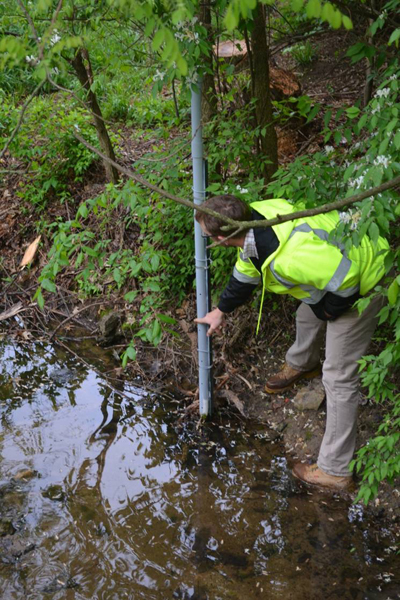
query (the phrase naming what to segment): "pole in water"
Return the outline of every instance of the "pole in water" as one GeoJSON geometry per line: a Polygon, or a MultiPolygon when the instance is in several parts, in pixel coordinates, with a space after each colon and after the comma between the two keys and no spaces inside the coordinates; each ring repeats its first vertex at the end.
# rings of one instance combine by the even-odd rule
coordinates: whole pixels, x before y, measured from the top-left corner
{"type": "MultiPolygon", "coordinates": [[[[200,204],[205,200],[206,176],[206,170],[203,155],[203,148],[201,114],[201,78],[197,82],[196,88],[192,87],[191,100],[192,142],[193,186],[193,196],[195,204],[200,204]]],[[[207,336],[207,325],[198,323],[198,350],[200,415],[205,417],[211,414],[212,408],[212,365],[211,338],[207,336]]],[[[207,239],[203,237],[200,225],[195,220],[195,250],[196,284],[197,316],[202,319],[210,310],[209,253],[207,249],[207,239]]]]}

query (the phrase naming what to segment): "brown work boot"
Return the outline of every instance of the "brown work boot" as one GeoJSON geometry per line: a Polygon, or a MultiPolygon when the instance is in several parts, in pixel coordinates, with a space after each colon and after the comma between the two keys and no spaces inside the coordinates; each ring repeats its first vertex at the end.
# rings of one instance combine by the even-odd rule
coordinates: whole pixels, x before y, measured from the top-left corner
{"type": "Polygon", "coordinates": [[[329,475],[319,468],[317,464],[309,465],[305,463],[296,463],[293,469],[292,473],[295,477],[308,484],[330,489],[344,491],[351,491],[354,487],[352,476],[337,476],[329,475]]]}
{"type": "Polygon", "coordinates": [[[286,362],[285,364],[280,372],[273,376],[266,382],[265,391],[270,394],[279,393],[291,387],[298,381],[302,379],[311,379],[317,376],[321,373],[321,365],[318,365],[313,369],[309,371],[300,371],[290,367],[286,362]]]}

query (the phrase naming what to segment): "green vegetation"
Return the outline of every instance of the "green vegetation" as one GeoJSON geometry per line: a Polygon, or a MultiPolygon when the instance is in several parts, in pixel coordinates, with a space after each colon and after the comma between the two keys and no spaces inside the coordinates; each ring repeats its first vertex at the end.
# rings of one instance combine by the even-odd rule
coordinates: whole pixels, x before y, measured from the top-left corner
{"type": "MultiPolygon", "coordinates": [[[[399,1],[390,0],[378,14],[373,4],[348,1],[345,15],[332,3],[315,0],[258,4],[253,0],[220,1],[204,12],[197,4],[108,1],[90,1],[79,7],[72,0],[27,2],[6,0],[0,10],[0,163],[5,184],[18,200],[21,214],[29,217],[32,228],[45,235],[51,247],[34,298],[42,308],[48,295],[57,293],[60,277],[69,275],[72,289],[82,298],[116,293],[139,317],[126,324],[132,340],[121,357],[123,365],[136,358],[135,338],[158,345],[165,332],[173,333],[174,320],[164,313],[170,303],[180,303],[192,289],[194,276],[192,231],[193,216],[189,210],[163,197],[163,192],[191,198],[190,129],[190,87],[196,80],[197,65],[201,65],[209,104],[204,134],[209,167],[209,193],[237,193],[250,202],[268,195],[286,198],[312,208],[379,186],[400,175],[399,90],[400,68],[395,55],[400,38],[399,1]],[[327,31],[329,27],[350,31],[355,26],[346,60],[370,65],[363,95],[355,103],[337,100],[330,105],[307,95],[275,99],[264,89],[275,127],[313,127],[319,136],[317,149],[300,151],[270,176],[267,168],[278,160],[269,116],[266,122],[259,110],[262,99],[254,97],[260,83],[254,51],[247,73],[234,70],[234,65],[211,52],[217,39],[251,39],[261,14],[269,17],[264,23],[269,45],[288,39],[291,57],[303,67],[319,58],[307,33],[327,31]],[[121,176],[76,139],[77,133],[107,156],[129,167],[161,190],[157,193],[121,176]],[[101,191],[90,192],[92,182],[100,183],[101,191]]],[[[375,436],[358,454],[353,465],[364,479],[358,496],[368,503],[384,479],[392,482],[400,473],[400,394],[391,377],[400,364],[400,251],[395,231],[400,211],[397,192],[388,189],[366,197],[343,211],[340,230],[349,244],[358,245],[366,232],[375,241],[380,233],[391,239],[392,249],[387,259],[388,285],[379,290],[388,296],[388,304],[379,317],[383,332],[378,356],[366,356],[361,363],[363,382],[375,402],[382,403],[386,415],[375,436]]],[[[231,254],[218,248],[213,251],[214,288],[221,288],[231,269],[231,254]]]]}

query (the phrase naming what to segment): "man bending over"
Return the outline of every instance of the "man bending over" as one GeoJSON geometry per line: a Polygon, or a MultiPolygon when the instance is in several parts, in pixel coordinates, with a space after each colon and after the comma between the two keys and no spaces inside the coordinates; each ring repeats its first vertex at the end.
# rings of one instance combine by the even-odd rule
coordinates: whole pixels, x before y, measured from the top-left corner
{"type": "MultiPolygon", "coordinates": [[[[226,224],[221,220],[198,211],[195,216],[205,235],[225,246],[238,248],[237,261],[228,284],[221,295],[218,307],[195,321],[209,325],[207,336],[211,335],[223,325],[225,315],[247,301],[259,283],[263,285],[260,318],[265,291],[291,295],[301,301],[296,318],[296,340],[288,351],[283,369],[268,380],[265,388],[268,393],[280,393],[301,379],[315,377],[320,371],[321,349],[326,335],[325,359],[322,368],[327,404],[326,428],[316,465],[299,463],[294,466],[293,475],[307,483],[335,489],[351,489],[353,479],[348,467],[355,449],[357,415],[359,400],[358,360],[366,353],[377,322],[377,315],[384,304],[384,297],[373,297],[361,316],[353,305],[355,301],[369,293],[384,275],[384,256],[389,244],[381,237],[376,245],[365,235],[358,248],[354,247],[347,253],[342,242],[329,234],[337,227],[340,217],[337,211],[299,219],[264,228],[258,227],[240,232],[239,236],[225,239],[231,233],[221,229],[226,224]]],[[[250,205],[231,195],[221,195],[209,199],[202,205],[222,215],[238,221],[263,220],[294,212],[294,207],[286,200],[278,199],[255,202],[250,205]]]]}

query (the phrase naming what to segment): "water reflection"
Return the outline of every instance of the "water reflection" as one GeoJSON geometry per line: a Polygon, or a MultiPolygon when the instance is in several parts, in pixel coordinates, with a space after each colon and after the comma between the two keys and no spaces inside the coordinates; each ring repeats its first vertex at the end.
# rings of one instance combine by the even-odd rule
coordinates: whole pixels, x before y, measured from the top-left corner
{"type": "Polygon", "coordinates": [[[198,432],[194,425],[182,431],[176,430],[176,406],[158,398],[143,398],[141,391],[114,380],[112,390],[99,375],[65,354],[56,354],[55,349],[38,344],[33,347],[1,346],[1,429],[0,433],[2,518],[11,520],[16,532],[0,538],[1,590],[3,598],[102,599],[242,599],[318,600],[322,598],[381,599],[397,595],[399,558],[394,556],[392,537],[380,535],[375,524],[367,522],[359,508],[350,507],[344,500],[306,491],[292,481],[280,447],[267,443],[259,427],[229,421],[229,415],[218,415],[219,425],[211,423],[198,432]],[[11,479],[25,468],[36,475],[27,479],[11,479]]]}

